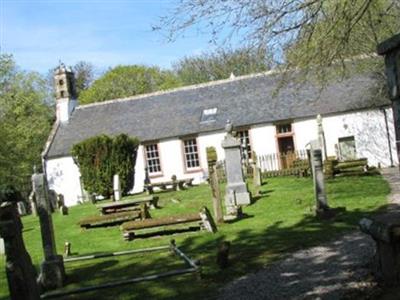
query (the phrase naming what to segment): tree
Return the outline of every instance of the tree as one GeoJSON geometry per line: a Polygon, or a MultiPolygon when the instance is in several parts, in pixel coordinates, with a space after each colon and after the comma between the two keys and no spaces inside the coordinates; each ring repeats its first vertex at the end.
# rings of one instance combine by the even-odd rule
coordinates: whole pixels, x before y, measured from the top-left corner
{"type": "Polygon", "coordinates": [[[14,61],[11,56],[5,55],[0,55],[0,83],[2,87],[0,94],[0,137],[1,141],[0,148],[0,189],[9,188],[19,191],[26,192],[30,187],[30,176],[34,165],[41,166],[41,152],[49,133],[53,119],[53,113],[50,107],[44,104],[49,95],[46,85],[46,81],[43,77],[36,73],[20,71],[16,66],[14,61]]]}
{"type": "Polygon", "coordinates": [[[169,71],[163,71],[156,67],[148,67],[140,65],[134,65],[130,66],[118,66],[110,70],[94,82],[89,89],[82,91],[79,99],[81,104],[86,104],[95,102],[99,102],[112,99],[125,97],[167,89],[180,86],[180,83],[175,75],[169,71]]]}
{"type": "Polygon", "coordinates": [[[76,90],[78,97],[82,91],[87,90],[90,86],[94,79],[94,65],[88,62],[82,61],[77,62],[72,68],[74,72],[75,76],[75,80],[76,90]]]}
{"type": "Polygon", "coordinates": [[[204,33],[210,34],[213,42],[225,44],[235,36],[241,37],[245,43],[255,47],[265,48],[272,54],[276,63],[283,63],[288,68],[312,69],[319,75],[324,74],[332,66],[340,66],[339,73],[343,74],[349,60],[355,60],[369,63],[369,60],[360,60],[360,58],[370,57],[374,55],[377,43],[389,37],[398,31],[400,27],[400,2],[396,0],[253,0],[201,0],[181,0],[172,13],[162,18],[160,24],[154,29],[165,30],[169,39],[174,40],[190,27],[200,27],[204,33]]]}
{"type": "Polygon", "coordinates": [[[72,151],[72,155],[76,161],[80,169],[84,186],[87,191],[92,194],[98,194],[108,198],[112,194],[113,188],[113,178],[114,174],[118,174],[120,178],[121,188],[124,195],[133,188],[134,169],[136,158],[137,149],[139,142],[136,138],[131,138],[124,134],[121,134],[113,138],[106,135],[100,135],[85,140],[73,146],[72,151]]]}
{"type": "Polygon", "coordinates": [[[181,81],[186,85],[228,78],[232,72],[236,76],[265,71],[269,69],[269,60],[264,49],[253,49],[241,48],[236,50],[228,49],[227,50],[221,49],[217,50],[216,52],[204,53],[202,55],[190,57],[186,57],[178,61],[174,66],[174,70],[181,81]]]}

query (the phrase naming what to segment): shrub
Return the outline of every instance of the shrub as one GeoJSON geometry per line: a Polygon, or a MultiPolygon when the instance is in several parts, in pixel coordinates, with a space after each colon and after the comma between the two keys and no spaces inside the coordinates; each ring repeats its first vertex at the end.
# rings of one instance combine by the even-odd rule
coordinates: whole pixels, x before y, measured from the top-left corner
{"type": "Polygon", "coordinates": [[[119,174],[121,185],[122,193],[125,194],[133,188],[134,169],[136,159],[137,149],[139,142],[137,138],[131,138],[124,134],[113,137],[105,135],[100,135],[85,140],[73,146],[72,151],[72,155],[80,170],[84,187],[90,193],[98,194],[108,198],[113,193],[113,174],[119,174]]]}

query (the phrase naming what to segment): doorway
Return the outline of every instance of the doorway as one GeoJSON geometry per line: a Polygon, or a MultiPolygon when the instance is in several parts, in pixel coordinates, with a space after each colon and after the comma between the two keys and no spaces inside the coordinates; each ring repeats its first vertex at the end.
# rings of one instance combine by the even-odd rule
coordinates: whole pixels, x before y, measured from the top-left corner
{"type": "Polygon", "coordinates": [[[281,166],[282,169],[286,169],[291,167],[293,163],[293,162],[296,158],[295,157],[294,149],[295,151],[294,145],[293,136],[288,136],[286,137],[279,137],[278,140],[278,146],[280,158],[281,166]]]}

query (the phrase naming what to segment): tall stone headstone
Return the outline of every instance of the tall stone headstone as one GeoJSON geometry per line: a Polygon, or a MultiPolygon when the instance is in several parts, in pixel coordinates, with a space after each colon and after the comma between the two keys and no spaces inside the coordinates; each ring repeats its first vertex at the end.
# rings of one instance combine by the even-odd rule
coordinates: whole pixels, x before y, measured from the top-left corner
{"type": "Polygon", "coordinates": [[[1,237],[0,239],[0,255],[4,255],[5,253],[4,241],[1,237]]]}
{"type": "Polygon", "coordinates": [[[44,251],[44,260],[41,266],[41,271],[39,277],[39,281],[44,289],[53,289],[62,287],[65,279],[65,272],[63,258],[61,255],[57,255],[53,224],[52,220],[50,202],[49,204],[47,182],[44,174],[34,174],[32,177],[32,183],[37,203],[37,210],[39,218],[41,231],[43,251],[44,251]]]}
{"type": "Polygon", "coordinates": [[[323,170],[322,159],[322,151],[319,149],[313,149],[312,152],[313,177],[314,183],[314,190],[316,202],[316,206],[317,212],[323,210],[329,209],[325,189],[325,187],[323,170]]]}
{"type": "Polygon", "coordinates": [[[323,160],[326,160],[327,158],[327,152],[325,136],[323,127],[322,118],[320,114],[318,115],[317,116],[317,122],[318,134],[318,138],[319,148],[323,151],[322,156],[323,154],[323,160]]]}
{"type": "Polygon", "coordinates": [[[227,213],[231,215],[237,214],[238,206],[247,205],[251,203],[251,199],[245,182],[241,164],[240,141],[234,137],[232,133],[233,129],[232,123],[228,122],[226,126],[226,135],[222,143],[222,147],[225,152],[225,168],[227,184],[226,186],[225,201],[227,213]]]}
{"type": "Polygon", "coordinates": [[[209,174],[209,183],[212,191],[213,205],[214,215],[218,223],[222,223],[223,221],[222,205],[219,184],[217,170],[216,166],[217,160],[217,155],[216,151],[214,147],[207,147],[206,151],[207,151],[208,172],[209,174]]]}
{"type": "Polygon", "coordinates": [[[113,177],[113,181],[114,199],[116,201],[120,201],[121,199],[121,186],[120,179],[118,174],[115,174],[113,177]]]}
{"type": "Polygon", "coordinates": [[[22,299],[27,300],[39,300],[40,298],[39,289],[36,280],[36,272],[28,252],[25,247],[22,234],[22,224],[18,214],[16,204],[11,202],[4,202],[0,204],[0,238],[4,239],[6,259],[6,273],[10,295],[10,299],[14,300],[18,300],[22,299]]]}

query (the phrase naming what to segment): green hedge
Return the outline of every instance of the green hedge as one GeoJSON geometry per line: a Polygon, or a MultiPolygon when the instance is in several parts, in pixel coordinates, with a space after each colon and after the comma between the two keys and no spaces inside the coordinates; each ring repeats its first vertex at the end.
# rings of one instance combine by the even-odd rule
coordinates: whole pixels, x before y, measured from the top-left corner
{"type": "Polygon", "coordinates": [[[114,137],[110,137],[106,135],[101,135],[90,138],[74,145],[72,149],[72,155],[80,170],[84,187],[86,191],[100,195],[108,198],[113,193],[113,174],[119,174],[123,195],[133,188],[134,169],[135,165],[137,150],[139,143],[138,139],[129,137],[123,133],[114,137]]]}

